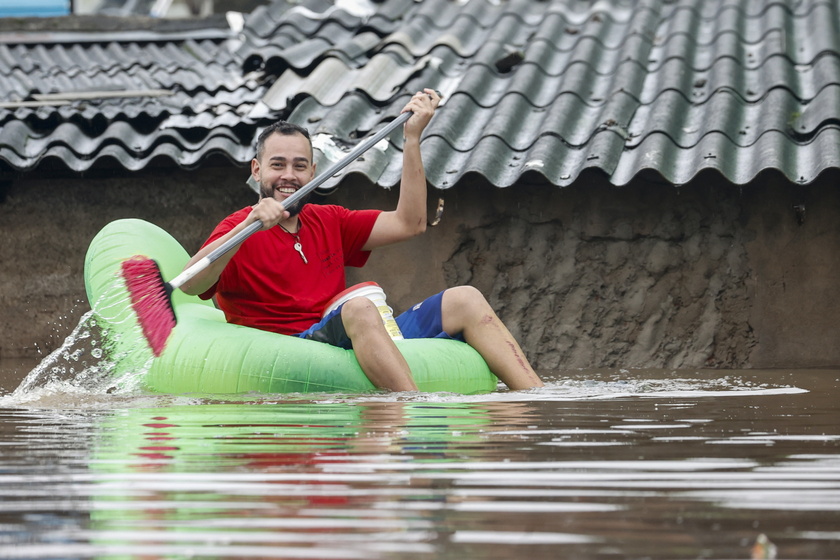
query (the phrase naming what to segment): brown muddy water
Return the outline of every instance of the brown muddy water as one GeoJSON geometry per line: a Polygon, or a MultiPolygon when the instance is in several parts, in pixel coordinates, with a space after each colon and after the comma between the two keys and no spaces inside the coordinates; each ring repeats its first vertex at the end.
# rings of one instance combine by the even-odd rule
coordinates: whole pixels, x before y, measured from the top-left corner
{"type": "Polygon", "coordinates": [[[653,371],[643,370],[542,372],[549,385],[539,390],[472,396],[435,394],[160,396],[134,389],[115,393],[71,380],[14,392],[33,364],[2,363],[0,383],[0,558],[135,558],[512,559],[840,558],[840,371],[653,371]]]}

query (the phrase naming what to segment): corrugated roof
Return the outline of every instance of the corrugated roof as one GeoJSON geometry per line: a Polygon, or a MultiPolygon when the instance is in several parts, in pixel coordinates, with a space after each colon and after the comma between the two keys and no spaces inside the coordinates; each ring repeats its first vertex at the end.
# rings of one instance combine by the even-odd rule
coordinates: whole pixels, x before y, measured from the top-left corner
{"type": "MultiPolygon", "coordinates": [[[[445,93],[445,102],[425,133],[423,147],[430,183],[448,189],[469,173],[503,188],[524,179],[568,186],[586,169],[601,170],[620,186],[642,173],[655,172],[674,184],[686,183],[702,171],[714,170],[736,184],[747,183],[764,170],[776,170],[797,183],[811,183],[822,171],[840,166],[840,9],[834,0],[616,0],[612,1],[454,0],[347,2],[277,0],[250,13],[241,32],[209,37],[194,30],[142,40],[125,32],[88,32],[80,42],[57,41],[49,35],[0,34],[0,163],[18,170],[33,170],[44,158],[60,158],[71,170],[87,170],[105,157],[135,171],[161,156],[189,169],[216,153],[244,165],[251,157],[253,139],[262,127],[279,117],[298,122],[336,145],[349,145],[397,114],[412,92],[430,86],[445,93]],[[125,90],[137,92],[134,98],[67,99],[63,105],[44,105],[35,94],[125,90]]],[[[352,165],[345,173],[360,173],[387,187],[399,182],[401,139],[396,134],[390,147],[352,165]]]]}
{"type": "Polygon", "coordinates": [[[143,29],[61,32],[0,32],[0,108],[0,160],[13,170],[30,171],[46,160],[55,160],[73,171],[86,171],[108,160],[129,170],[141,170],[159,157],[185,168],[194,168],[216,154],[241,163],[251,158],[250,146],[256,124],[245,116],[264,93],[263,77],[243,73],[239,62],[226,44],[234,36],[230,29],[188,29],[160,31],[143,29]]]}

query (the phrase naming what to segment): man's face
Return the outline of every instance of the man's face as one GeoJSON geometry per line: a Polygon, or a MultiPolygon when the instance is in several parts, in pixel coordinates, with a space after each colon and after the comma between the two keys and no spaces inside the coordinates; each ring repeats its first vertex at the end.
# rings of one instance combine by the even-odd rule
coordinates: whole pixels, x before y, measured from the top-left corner
{"type": "Polygon", "coordinates": [[[302,134],[285,135],[279,134],[273,134],[265,140],[262,158],[252,160],[252,174],[255,180],[260,184],[261,196],[274,198],[282,203],[285,199],[311,180],[315,174],[315,167],[309,142],[302,134]]]}

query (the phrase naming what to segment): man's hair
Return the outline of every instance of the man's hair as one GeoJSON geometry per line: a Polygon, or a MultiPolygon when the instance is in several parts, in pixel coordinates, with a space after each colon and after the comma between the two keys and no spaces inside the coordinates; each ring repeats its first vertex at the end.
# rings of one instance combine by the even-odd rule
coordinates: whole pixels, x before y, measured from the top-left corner
{"type": "Polygon", "coordinates": [[[265,143],[268,138],[275,133],[288,136],[298,134],[302,135],[308,140],[311,154],[313,153],[310,135],[308,130],[302,126],[284,121],[277,121],[263,130],[258,137],[256,147],[256,157],[258,161],[262,159],[265,143]]]}

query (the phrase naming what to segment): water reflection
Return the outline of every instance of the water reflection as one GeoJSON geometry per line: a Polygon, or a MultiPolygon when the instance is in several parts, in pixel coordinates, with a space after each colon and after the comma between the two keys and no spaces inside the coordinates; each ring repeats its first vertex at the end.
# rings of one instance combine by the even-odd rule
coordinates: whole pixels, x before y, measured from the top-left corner
{"type": "Polygon", "coordinates": [[[540,391],[465,398],[448,395],[378,395],[250,396],[248,400],[142,395],[89,395],[84,398],[42,394],[36,401],[0,409],[0,558],[418,558],[659,558],[748,558],[759,534],[766,534],[784,558],[828,558],[840,556],[840,435],[837,382],[821,374],[740,377],[663,375],[608,374],[565,375],[540,391]]]}

